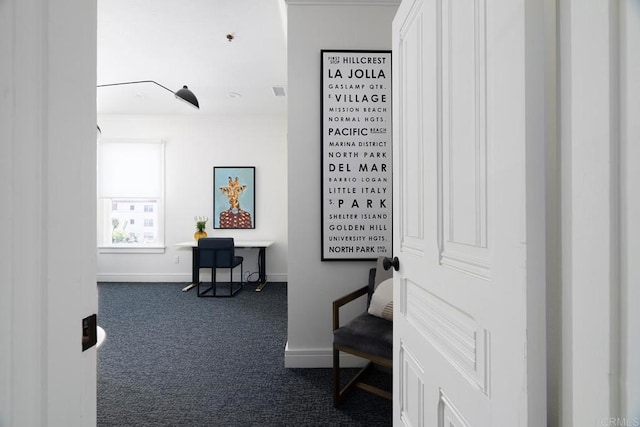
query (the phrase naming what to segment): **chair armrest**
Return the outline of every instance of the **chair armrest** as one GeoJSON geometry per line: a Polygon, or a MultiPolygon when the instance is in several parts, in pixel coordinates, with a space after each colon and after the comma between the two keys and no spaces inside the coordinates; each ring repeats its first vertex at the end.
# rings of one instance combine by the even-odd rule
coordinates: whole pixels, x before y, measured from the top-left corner
{"type": "Polygon", "coordinates": [[[368,290],[367,307],[369,307],[371,300],[373,294],[375,289],[375,281],[377,269],[372,267],[369,271],[368,287],[370,288],[368,290]]]}
{"type": "Polygon", "coordinates": [[[339,318],[339,308],[348,303],[368,293],[369,286],[365,286],[333,301],[333,329],[334,331],[340,327],[339,318]]]}

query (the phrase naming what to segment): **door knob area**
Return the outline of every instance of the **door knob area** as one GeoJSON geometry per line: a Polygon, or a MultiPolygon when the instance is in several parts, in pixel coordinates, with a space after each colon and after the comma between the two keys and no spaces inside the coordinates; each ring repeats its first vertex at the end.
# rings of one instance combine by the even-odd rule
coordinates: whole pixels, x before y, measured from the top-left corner
{"type": "Polygon", "coordinates": [[[385,257],[383,260],[383,268],[388,271],[390,267],[393,267],[395,271],[399,271],[399,260],[397,257],[393,257],[393,259],[389,258],[390,257],[385,257]]]}

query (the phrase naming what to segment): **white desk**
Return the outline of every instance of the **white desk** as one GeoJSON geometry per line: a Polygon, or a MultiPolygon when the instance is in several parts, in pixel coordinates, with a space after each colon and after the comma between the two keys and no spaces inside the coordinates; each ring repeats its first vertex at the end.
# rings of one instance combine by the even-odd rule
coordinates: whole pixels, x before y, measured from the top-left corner
{"type": "MultiPolygon", "coordinates": [[[[246,249],[255,248],[259,249],[258,259],[259,269],[259,284],[255,291],[261,291],[266,284],[266,248],[272,245],[275,242],[267,240],[234,240],[234,246],[237,248],[242,248],[246,249]]],[[[187,291],[196,286],[195,279],[198,275],[196,271],[197,267],[197,251],[198,245],[197,241],[191,241],[178,243],[175,246],[182,247],[192,247],[192,283],[184,288],[183,291],[187,291]]]]}

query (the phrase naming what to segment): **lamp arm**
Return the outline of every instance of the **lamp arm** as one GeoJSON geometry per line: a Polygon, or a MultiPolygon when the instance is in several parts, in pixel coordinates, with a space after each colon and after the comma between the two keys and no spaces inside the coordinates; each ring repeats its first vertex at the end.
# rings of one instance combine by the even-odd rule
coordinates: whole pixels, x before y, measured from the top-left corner
{"type": "Polygon", "coordinates": [[[152,83],[170,92],[177,98],[181,100],[186,102],[195,108],[199,109],[199,103],[197,99],[194,94],[190,91],[186,85],[181,89],[175,92],[153,80],[143,80],[141,81],[133,81],[113,83],[97,85],[97,88],[111,86],[126,85],[144,83],[152,83]]]}
{"type": "Polygon", "coordinates": [[[175,94],[175,92],[153,80],[144,80],[140,81],[135,81],[125,82],[113,83],[97,85],[98,89],[100,87],[114,86],[123,85],[135,84],[144,83],[153,83],[159,86],[172,93],[173,94],[175,94]]]}

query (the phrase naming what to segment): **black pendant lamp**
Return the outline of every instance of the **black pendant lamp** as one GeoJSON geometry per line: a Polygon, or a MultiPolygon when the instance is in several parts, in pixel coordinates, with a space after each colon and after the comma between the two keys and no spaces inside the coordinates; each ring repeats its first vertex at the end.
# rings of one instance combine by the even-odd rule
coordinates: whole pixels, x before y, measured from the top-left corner
{"type": "Polygon", "coordinates": [[[178,98],[186,102],[199,109],[199,103],[196,97],[193,93],[194,92],[190,91],[186,85],[183,85],[183,88],[178,90],[175,94],[176,98],[178,98]]]}
{"type": "Polygon", "coordinates": [[[184,101],[196,108],[199,109],[199,103],[195,95],[190,91],[186,85],[182,86],[184,87],[175,92],[164,86],[154,81],[150,80],[145,80],[141,81],[136,81],[113,83],[97,85],[98,88],[102,87],[124,85],[146,83],[153,83],[170,92],[174,94],[176,98],[184,101]]]}

